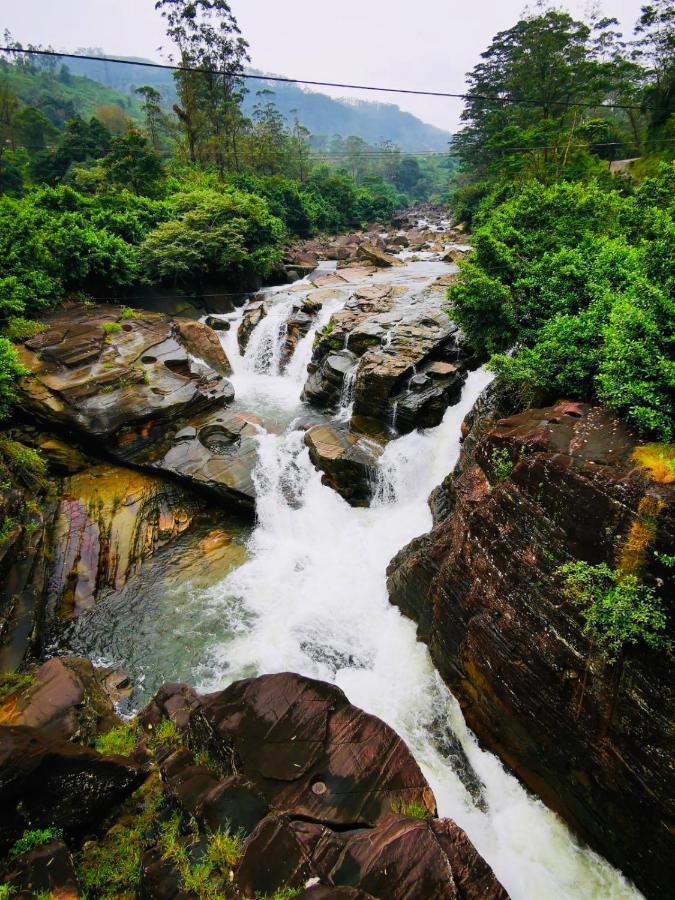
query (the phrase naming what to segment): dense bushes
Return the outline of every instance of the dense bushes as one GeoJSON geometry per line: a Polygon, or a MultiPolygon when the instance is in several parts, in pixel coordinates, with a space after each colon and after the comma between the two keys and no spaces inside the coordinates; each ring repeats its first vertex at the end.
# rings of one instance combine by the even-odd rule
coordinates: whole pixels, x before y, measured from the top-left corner
{"type": "Polygon", "coordinates": [[[585,399],[599,398],[647,431],[669,441],[673,431],[673,391],[675,387],[674,338],[675,304],[673,297],[675,254],[673,235],[673,167],[663,166],[658,175],[645,181],[632,197],[591,183],[561,183],[548,187],[530,182],[488,211],[473,236],[474,255],[462,265],[460,282],[450,288],[451,313],[466,330],[478,351],[492,356],[491,366],[530,399],[564,394],[585,399]]]}
{"type": "Polygon", "coordinates": [[[267,275],[280,256],[279,246],[283,233],[282,221],[271,215],[263,198],[232,189],[220,191],[203,189],[177,195],[172,200],[176,214],[152,231],[139,248],[140,265],[144,276],[149,282],[199,282],[202,278],[216,277],[242,285],[267,275]]]}

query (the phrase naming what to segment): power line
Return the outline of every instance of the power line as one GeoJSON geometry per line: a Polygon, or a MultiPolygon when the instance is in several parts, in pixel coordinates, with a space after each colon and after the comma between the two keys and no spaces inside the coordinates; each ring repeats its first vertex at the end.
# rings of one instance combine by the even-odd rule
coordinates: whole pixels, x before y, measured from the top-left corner
{"type": "Polygon", "coordinates": [[[637,104],[626,104],[606,102],[594,102],[581,100],[519,99],[494,95],[425,90],[342,83],[247,73],[243,71],[226,72],[221,70],[199,67],[167,64],[150,61],[137,61],[111,57],[33,49],[28,51],[21,48],[2,46],[0,52],[19,54],[28,54],[138,66],[167,70],[222,75],[234,78],[263,81],[296,84],[352,90],[362,90],[376,92],[470,100],[479,100],[513,105],[550,106],[620,109],[638,111],[666,111],[666,108],[637,104]]]}

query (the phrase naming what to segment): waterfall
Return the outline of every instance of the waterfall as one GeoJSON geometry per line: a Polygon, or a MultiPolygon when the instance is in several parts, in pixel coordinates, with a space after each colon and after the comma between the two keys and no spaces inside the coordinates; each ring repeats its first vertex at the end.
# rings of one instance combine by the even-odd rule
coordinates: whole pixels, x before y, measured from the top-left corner
{"type": "MultiPolygon", "coordinates": [[[[201,690],[214,690],[234,680],[265,672],[293,671],[339,684],[353,703],[384,719],[404,738],[436,793],[440,813],[460,823],[515,900],[577,900],[581,898],[626,898],[639,896],[620,874],[591,851],[580,846],[559,818],[527,793],[492,754],[481,749],[465,723],[458,704],[436,673],[425,646],[416,640],[416,627],[388,602],[385,574],[388,562],[401,547],[432,525],[426,498],[458,459],[461,421],[491,377],[482,370],[469,375],[460,402],[448,410],[440,427],[409,434],[390,442],[380,460],[380,493],[369,509],[353,509],[325,484],[311,463],[301,433],[291,427],[281,434],[261,431],[255,480],[258,498],[257,523],[249,542],[250,559],[207,594],[206,605],[231,624],[232,638],[212,645],[199,672],[201,690]],[[482,784],[480,804],[443,751],[443,742],[436,739],[440,725],[462,749],[477,783],[482,784]]],[[[296,386],[286,377],[288,395],[296,396],[296,386]]]]}
{"type": "Polygon", "coordinates": [[[358,363],[345,372],[338,408],[336,415],[336,420],[343,422],[348,422],[352,418],[354,403],[354,395],[356,380],[358,369],[358,363]]]}
{"type": "Polygon", "coordinates": [[[282,346],[286,335],[288,319],[293,309],[293,298],[271,304],[266,314],[253,331],[246,347],[243,359],[245,368],[250,372],[275,375],[279,373],[282,346]]]}

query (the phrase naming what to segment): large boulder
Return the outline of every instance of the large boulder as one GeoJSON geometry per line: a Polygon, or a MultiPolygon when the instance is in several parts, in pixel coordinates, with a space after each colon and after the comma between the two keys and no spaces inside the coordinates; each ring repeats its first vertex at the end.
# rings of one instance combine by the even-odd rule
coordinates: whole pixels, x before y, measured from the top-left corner
{"type": "Polygon", "coordinates": [[[243,857],[236,870],[235,882],[245,896],[269,895],[280,887],[294,889],[318,880],[325,890],[332,887],[336,893],[317,893],[318,897],[364,896],[339,892],[349,888],[373,897],[399,897],[408,900],[507,900],[508,896],[462,830],[449,820],[419,819],[390,813],[374,828],[337,831],[323,824],[282,815],[273,815],[263,820],[245,845],[243,857]]]}
{"type": "MultiPolygon", "coordinates": [[[[124,427],[150,420],[162,424],[173,421],[187,413],[220,406],[232,398],[231,385],[216,371],[207,372],[194,363],[184,344],[178,323],[164,315],[148,313],[125,319],[119,307],[98,307],[90,310],[71,310],[60,312],[48,318],[46,330],[29,339],[20,347],[20,359],[31,372],[19,385],[18,402],[21,409],[48,423],[75,429],[91,437],[110,440],[124,427]]],[[[191,346],[195,346],[195,330],[214,333],[206,326],[195,323],[189,329],[191,346]]],[[[219,367],[227,368],[223,353],[219,367]]]]}
{"type": "Polygon", "coordinates": [[[382,453],[382,446],[374,440],[350,431],[344,427],[328,425],[317,425],[310,428],[305,435],[305,443],[308,447],[310,458],[315,467],[323,472],[322,481],[337,492],[353,506],[367,506],[376,488],[377,476],[377,462],[382,453]]]}
{"type": "Polygon", "coordinates": [[[396,257],[388,254],[382,249],[365,240],[359,247],[356,254],[356,258],[367,261],[370,264],[380,268],[386,268],[400,266],[404,264],[396,257]]]}
{"type": "Polygon", "coordinates": [[[334,314],[326,327],[317,335],[303,393],[305,401],[323,410],[335,411],[339,404],[347,373],[357,366],[353,411],[355,415],[372,418],[401,432],[438,425],[448,405],[458,400],[471,356],[464,336],[449,319],[444,308],[444,286],[430,281],[410,287],[399,284],[374,284],[358,288],[340,311],[334,314]]]}
{"type": "Polygon", "coordinates": [[[285,672],[236,682],[223,691],[205,698],[190,716],[190,729],[194,742],[205,747],[225,766],[234,766],[265,799],[273,809],[335,825],[372,826],[398,805],[415,803],[432,814],[436,811],[433,794],[409,751],[399,737],[384,722],[352,706],[338,687],[285,672]]]}
{"type": "Polygon", "coordinates": [[[91,744],[97,735],[114,727],[120,721],[106,692],[103,678],[98,676],[89,660],[77,657],[52,658],[39,667],[26,679],[28,683],[5,696],[0,703],[0,725],[17,725],[41,729],[44,735],[58,740],[74,740],[91,744]]]}
{"type": "Polygon", "coordinates": [[[145,776],[144,768],[126,758],[106,756],[80,746],[53,738],[39,729],[22,726],[0,726],[0,807],[4,811],[0,828],[0,852],[7,850],[25,830],[53,827],[63,829],[67,834],[81,835],[97,825],[138,786],[145,776]]]}
{"type": "Polygon", "coordinates": [[[473,453],[462,459],[458,476],[443,487],[444,501],[436,504],[436,527],[404,548],[389,565],[388,580],[391,601],[418,623],[419,636],[428,642],[434,662],[462,705],[469,726],[596,849],[635,880],[649,896],[666,896],[672,883],[675,842],[668,824],[672,815],[670,758],[672,703],[665,686],[673,683],[673,656],[666,650],[655,651],[643,646],[629,647],[617,664],[607,666],[584,627],[579,608],[563,597],[558,567],[573,558],[638,572],[657,586],[672,577],[657,555],[671,553],[675,540],[675,488],[665,480],[655,480],[635,460],[636,441],[617,418],[601,408],[562,402],[552,407],[531,410],[491,424],[490,404],[475,417],[488,427],[480,441],[473,435],[473,453]]]}
{"type": "Polygon", "coordinates": [[[2,882],[9,887],[15,900],[46,896],[63,900],[77,900],[81,896],[73,861],[67,846],[61,841],[51,841],[24,853],[11,860],[2,882]]]}

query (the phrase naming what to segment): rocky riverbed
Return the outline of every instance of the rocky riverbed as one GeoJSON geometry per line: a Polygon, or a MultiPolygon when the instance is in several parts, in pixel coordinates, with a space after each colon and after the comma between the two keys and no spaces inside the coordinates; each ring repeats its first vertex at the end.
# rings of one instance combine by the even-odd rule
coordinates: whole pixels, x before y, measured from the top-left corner
{"type": "Polygon", "coordinates": [[[630,458],[635,442],[602,412],[569,405],[500,422],[517,408],[479,396],[490,380],[444,309],[445,292],[470,244],[437,210],[427,209],[365,233],[291,246],[284,262],[289,281],[193,319],[115,306],[70,306],[45,318],[45,329],[20,348],[31,374],[22,381],[16,416],[0,440],[2,669],[19,675],[6,678],[0,714],[0,793],[8,813],[0,831],[5,852],[28,830],[54,828],[54,841],[7,858],[3,877],[23,896],[50,890],[59,896],[99,896],[88,880],[121,838],[133,832],[134,889],[118,896],[199,897],[190,880],[202,863],[223,895],[253,897],[295,888],[308,897],[479,897],[635,897],[633,886],[586,847],[477,744],[441,677],[455,690],[471,727],[530,787],[639,884],[660,891],[666,877],[649,854],[629,848],[638,832],[650,833],[658,858],[668,858],[664,806],[652,798],[666,793],[661,759],[666,708],[654,692],[661,676],[647,661],[614,691],[604,672],[582,667],[589,654],[576,612],[554,596],[553,566],[573,554],[606,559],[652,495],[669,510],[671,486],[650,487],[630,458]],[[242,832],[235,848],[214,862],[218,829],[242,832]],[[388,563],[391,600],[418,622],[434,661],[386,594],[385,571],[388,563]],[[595,518],[584,528],[570,511],[593,504],[595,518]],[[449,476],[460,452],[461,422],[468,413],[458,477],[449,476]],[[531,668],[518,649],[539,651],[531,668]],[[585,748],[581,735],[603,732],[585,748]],[[138,713],[127,726],[117,716],[138,713]]]}

